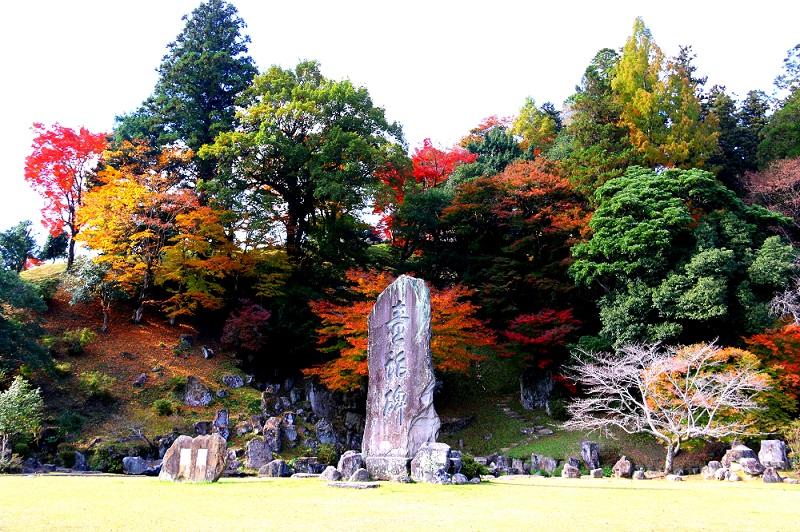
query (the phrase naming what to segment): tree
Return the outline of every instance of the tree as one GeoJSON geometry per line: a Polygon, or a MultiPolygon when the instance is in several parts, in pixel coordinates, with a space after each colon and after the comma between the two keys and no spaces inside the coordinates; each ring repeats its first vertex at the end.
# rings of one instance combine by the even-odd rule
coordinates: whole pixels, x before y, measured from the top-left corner
{"type": "Polygon", "coordinates": [[[112,309],[115,302],[127,297],[117,281],[109,273],[111,266],[108,262],[96,262],[90,259],[78,260],[75,266],[65,278],[63,282],[65,288],[71,295],[70,304],[98,302],[102,313],[102,332],[107,333],[112,309]]]}
{"type": "Polygon", "coordinates": [[[0,233],[0,260],[2,260],[2,266],[9,270],[19,273],[24,269],[27,260],[34,252],[36,246],[35,241],[31,233],[32,227],[31,221],[23,221],[8,229],[0,233]]]}
{"type": "Polygon", "coordinates": [[[522,138],[521,149],[534,157],[546,151],[555,143],[556,136],[562,127],[560,113],[556,111],[552,103],[546,102],[541,108],[537,107],[534,99],[529,97],[521,109],[512,126],[512,133],[522,138]]]}
{"type": "Polygon", "coordinates": [[[780,106],[770,117],[762,132],[762,139],[758,147],[758,158],[760,167],[764,167],[773,160],[800,157],[800,88],[798,88],[782,102],[780,106]]]}
{"type": "Polygon", "coordinates": [[[731,334],[754,333],[769,325],[768,303],[775,293],[785,287],[792,275],[795,252],[791,246],[770,232],[772,227],[788,223],[784,217],[758,206],[748,206],[709,173],[701,170],[667,170],[660,173],[633,166],[621,177],[609,181],[596,192],[597,208],[589,224],[592,234],[590,240],[575,245],[572,250],[575,261],[569,269],[577,284],[598,290],[603,339],[616,346],[638,342],[675,341],[693,342],[719,335],[733,341],[731,334]]]}
{"type": "MultiPolygon", "coordinates": [[[[236,96],[249,85],[257,70],[253,60],[248,54],[249,37],[242,34],[247,24],[239,17],[236,7],[222,0],[209,0],[202,3],[189,15],[184,16],[185,27],[173,42],[168,45],[167,51],[158,70],[159,78],[152,96],[134,113],[118,118],[117,131],[121,140],[132,140],[136,138],[153,141],[152,146],[158,148],[179,141],[196,153],[203,145],[211,143],[218,134],[232,129],[234,118],[236,96]]],[[[199,178],[207,180],[213,176],[213,159],[199,160],[199,178]]]]}
{"type": "Polygon", "coordinates": [[[378,184],[375,172],[393,160],[404,159],[401,127],[386,120],[383,109],[375,107],[366,89],[353,86],[349,81],[331,81],[322,76],[317,62],[302,62],[292,71],[275,66],[253,80],[253,84],[243,92],[236,130],[220,134],[213,145],[203,147],[201,157],[214,157],[220,160],[220,184],[231,201],[224,206],[239,216],[254,216],[282,226],[288,253],[294,260],[305,254],[308,234],[316,228],[323,233],[318,239],[336,243],[338,235],[330,235],[328,230],[338,228],[341,218],[354,218],[378,184]]]}
{"type": "Polygon", "coordinates": [[[237,310],[232,311],[225,323],[221,340],[225,346],[238,352],[245,351],[251,358],[266,345],[267,338],[266,331],[267,323],[271,316],[271,312],[260,305],[243,300],[241,307],[237,310]]]}
{"type": "Polygon", "coordinates": [[[34,288],[21,280],[16,272],[0,268],[0,370],[9,369],[16,369],[19,365],[40,366],[46,361],[46,352],[38,342],[42,331],[38,322],[38,314],[45,311],[46,307],[42,299],[34,288]]]}
{"type": "Polygon", "coordinates": [[[8,389],[0,393],[0,462],[5,461],[10,452],[9,445],[13,437],[23,434],[35,435],[39,430],[43,417],[43,402],[38,388],[32,389],[26,380],[18,375],[12,382],[8,389]]]}
{"type": "Polygon", "coordinates": [[[67,250],[69,242],[69,238],[67,234],[62,232],[56,236],[48,233],[47,237],[41,251],[39,258],[43,261],[50,260],[54,261],[60,258],[66,258],[67,254],[67,250]]]}
{"type": "Polygon", "coordinates": [[[768,389],[768,378],[759,371],[754,355],[738,349],[720,348],[713,344],[699,344],[679,348],[654,345],[631,345],[623,347],[615,353],[598,353],[578,352],[570,374],[585,396],[574,400],[567,408],[571,419],[564,424],[568,430],[621,430],[629,434],[647,433],[666,446],[665,473],[671,473],[674,456],[685,441],[695,438],[723,438],[752,432],[752,422],[744,416],[758,409],[757,394],[768,389]]]}
{"type": "Polygon", "coordinates": [[[522,158],[524,154],[511,129],[511,119],[492,116],[485,119],[460,141],[461,146],[478,157],[474,162],[459,166],[452,176],[454,184],[469,180],[476,177],[493,175],[500,172],[513,161],[522,158]]]}
{"type": "MultiPolygon", "coordinates": [[[[350,390],[358,388],[368,374],[367,357],[368,326],[367,318],[377,297],[393,280],[391,275],[385,272],[351,270],[346,275],[352,287],[346,298],[311,301],[311,308],[321,322],[318,332],[318,344],[321,352],[335,355],[332,360],[304,370],[306,376],[317,376],[325,386],[333,390],[350,390]]],[[[494,345],[496,337],[475,317],[476,307],[467,299],[473,295],[472,291],[460,285],[455,285],[441,290],[431,289],[431,325],[432,333],[431,348],[434,366],[439,371],[464,374],[468,372],[472,363],[484,359],[483,350],[494,345]]]]}
{"type": "Polygon", "coordinates": [[[800,45],[799,43],[787,52],[787,54],[783,61],[784,65],[783,73],[776,77],[775,84],[777,88],[791,92],[794,92],[800,89],[800,45]]]}
{"type": "Polygon", "coordinates": [[[750,202],[756,203],[783,214],[791,220],[793,228],[790,234],[795,242],[800,235],[800,156],[792,159],[785,159],[774,161],[764,170],[757,172],[748,172],[745,176],[745,185],[750,202]]]}
{"type": "Polygon", "coordinates": [[[776,327],[744,339],[749,351],[758,357],[763,367],[774,383],[774,388],[764,394],[766,400],[761,402],[768,408],[758,416],[760,425],[765,431],[774,432],[784,427],[793,419],[797,417],[797,413],[800,408],[800,327],[795,322],[780,327],[776,327]]]}
{"type": "Polygon", "coordinates": [[[45,200],[45,205],[42,211],[44,225],[54,237],[66,231],[69,237],[67,260],[67,269],[71,268],[75,254],[74,250],[76,238],[80,231],[81,226],[77,219],[77,211],[81,206],[95,169],[106,146],[106,135],[102,133],[94,134],[83,127],[78,131],[56,124],[48,128],[36,122],[33,127],[35,136],[32,147],[32,152],[25,160],[25,178],[31,185],[45,200]]]}

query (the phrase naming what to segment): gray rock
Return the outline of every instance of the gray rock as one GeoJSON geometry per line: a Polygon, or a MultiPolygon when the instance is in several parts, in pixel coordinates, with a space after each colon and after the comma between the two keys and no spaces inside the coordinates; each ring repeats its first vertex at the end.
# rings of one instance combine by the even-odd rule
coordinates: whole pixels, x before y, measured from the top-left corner
{"type": "Polygon", "coordinates": [[[674,474],[668,474],[670,475],[666,475],[666,480],[675,482],[684,480],[682,476],[674,474]]]}
{"type": "Polygon", "coordinates": [[[518,475],[525,474],[524,462],[520,459],[512,459],[511,470],[511,474],[518,475]]]}
{"type": "Polygon", "coordinates": [[[207,421],[199,421],[194,424],[194,430],[196,435],[207,435],[212,433],[212,423],[207,421]]]}
{"type": "Polygon", "coordinates": [[[545,410],[549,416],[550,412],[550,404],[549,400],[553,389],[553,377],[552,372],[535,368],[528,368],[522,374],[520,378],[520,400],[523,407],[528,410],[545,410]]]}
{"type": "Polygon", "coordinates": [[[531,463],[530,468],[532,473],[535,471],[541,471],[550,474],[554,472],[557,467],[557,460],[551,457],[535,454],[531,454],[531,463]]]}
{"type": "Polygon", "coordinates": [[[596,442],[588,441],[581,441],[581,455],[585,464],[589,470],[600,468],[599,451],[599,446],[596,442]]]}
{"type": "Polygon", "coordinates": [[[351,429],[361,430],[364,425],[364,418],[359,413],[347,411],[345,414],[344,424],[347,429],[351,429]]]}
{"type": "Polygon", "coordinates": [[[241,451],[241,449],[235,449],[229,448],[227,451],[228,454],[227,459],[226,468],[222,475],[227,477],[234,476],[241,476],[240,469],[243,465],[236,451],[241,451]]]}
{"type": "Polygon", "coordinates": [[[249,441],[245,448],[245,467],[258,470],[273,460],[273,455],[272,450],[262,437],[256,437],[249,441]]]}
{"type": "Polygon", "coordinates": [[[303,473],[295,473],[291,475],[291,478],[299,479],[312,478],[320,478],[321,474],[303,473]]]}
{"type": "Polygon", "coordinates": [[[142,373],[138,375],[138,377],[134,380],[133,385],[135,387],[143,387],[146,382],[148,377],[146,373],[142,373]]]}
{"type": "Polygon", "coordinates": [[[570,463],[566,463],[563,467],[561,476],[564,478],[580,478],[581,474],[579,468],[574,466],[570,463]]]}
{"type": "Polygon", "coordinates": [[[780,440],[761,440],[761,444],[758,456],[759,462],[766,467],[772,467],[777,469],[786,470],[790,469],[790,462],[788,456],[786,444],[780,440]]]}
{"type": "Polygon", "coordinates": [[[604,474],[603,470],[600,468],[595,468],[590,471],[590,476],[593,478],[603,478],[604,474]]]}
{"type": "Polygon", "coordinates": [[[302,473],[320,475],[325,469],[325,464],[320,463],[317,457],[298,457],[293,460],[293,468],[298,473],[302,473]]]}
{"type": "Polygon", "coordinates": [[[719,468],[714,471],[714,479],[721,481],[721,480],[725,480],[728,476],[729,472],[728,468],[722,467],[719,468]]]}
{"type": "Polygon", "coordinates": [[[457,474],[461,472],[462,466],[462,455],[461,451],[454,450],[450,449],[450,459],[451,465],[450,472],[453,474],[457,474]]]}
{"type": "Polygon", "coordinates": [[[222,383],[226,386],[230,388],[239,388],[244,386],[244,380],[240,375],[227,374],[222,377],[222,383]]]}
{"type": "Polygon", "coordinates": [[[198,436],[194,438],[187,436],[179,436],[165,454],[159,476],[161,480],[201,482],[216,482],[225,470],[227,457],[226,441],[216,433],[208,436],[198,436]]]}
{"type": "Polygon", "coordinates": [[[420,448],[416,455],[411,462],[411,478],[416,482],[421,482],[437,484],[446,484],[450,482],[450,477],[449,473],[450,465],[450,448],[447,444],[441,443],[424,443],[420,448]]]}
{"type": "Polygon", "coordinates": [[[141,457],[135,456],[127,456],[122,459],[123,469],[123,473],[129,475],[143,475],[147,467],[147,461],[141,457]]]}
{"type": "Polygon", "coordinates": [[[779,483],[783,482],[783,478],[779,475],[775,468],[770,466],[766,468],[763,472],[762,481],[765,483],[779,483]]]}
{"type": "Polygon", "coordinates": [[[742,470],[747,474],[753,476],[758,476],[764,472],[764,468],[759,462],[756,458],[740,458],[737,463],[741,466],[742,470]]]}
{"type": "Polygon", "coordinates": [[[88,471],[88,466],[86,456],[80,452],[76,451],[74,453],[74,460],[73,464],[72,469],[76,471],[88,471]]]}
{"type": "Polygon", "coordinates": [[[201,347],[201,351],[203,356],[205,359],[209,359],[213,357],[214,355],[214,350],[209,347],[205,345],[201,347]]]}
{"type": "Polygon", "coordinates": [[[327,419],[322,419],[316,423],[315,427],[317,440],[322,444],[333,445],[337,444],[337,439],[336,434],[332,425],[327,419]]]}
{"type": "Polygon", "coordinates": [[[614,465],[612,468],[613,475],[617,478],[629,478],[632,476],[633,468],[633,464],[623,455],[614,465]]]}
{"type": "Polygon", "coordinates": [[[424,444],[435,442],[440,428],[440,422],[433,403],[435,383],[430,347],[430,297],[428,289],[423,280],[401,275],[380,294],[369,316],[368,364],[369,368],[366,421],[362,444],[367,469],[375,480],[388,480],[406,472],[408,460],[415,457],[424,444]]]}
{"type": "Polygon", "coordinates": [[[800,484],[800,480],[792,478],[783,478],[783,483],[795,485],[798,484],[800,484]]]}
{"type": "Polygon", "coordinates": [[[320,476],[321,479],[329,481],[338,481],[342,479],[342,475],[336,468],[332,466],[327,466],[320,476]]]}
{"type": "Polygon", "coordinates": [[[189,376],[187,379],[187,383],[184,398],[184,403],[189,406],[195,407],[202,406],[208,406],[212,400],[212,396],[208,388],[204,385],[195,377],[189,376]]]}
{"type": "Polygon", "coordinates": [[[219,434],[221,436],[227,440],[229,438],[230,432],[228,427],[229,423],[229,417],[227,409],[221,409],[216,412],[214,420],[212,424],[212,432],[219,434]]]}
{"type": "Polygon", "coordinates": [[[741,458],[753,458],[757,459],[756,453],[748,447],[742,444],[733,445],[733,448],[727,451],[721,460],[722,466],[729,468],[733,462],[737,462],[741,458]]]}
{"type": "Polygon", "coordinates": [[[567,458],[566,463],[574,467],[579,469],[580,467],[580,459],[574,456],[572,457],[567,458]]]}
{"type": "Polygon", "coordinates": [[[370,476],[368,470],[364,468],[358,468],[349,478],[349,482],[366,482],[370,480],[370,476]]]}
{"type": "Polygon", "coordinates": [[[632,479],[635,480],[647,480],[647,478],[643,470],[637,470],[633,472],[632,479]]]}
{"type": "Polygon", "coordinates": [[[290,477],[291,471],[288,465],[284,460],[276,459],[266,464],[259,469],[258,476],[265,477],[290,477]]]}
{"type": "Polygon", "coordinates": [[[254,427],[252,423],[248,421],[244,421],[239,423],[235,426],[235,432],[238,437],[240,437],[246,434],[253,432],[254,427]]]}
{"type": "Polygon", "coordinates": [[[371,489],[380,487],[380,483],[376,482],[366,482],[362,481],[354,482],[349,482],[342,481],[338,482],[330,482],[326,485],[329,487],[341,488],[350,489],[371,489]]]}
{"type": "Polygon", "coordinates": [[[217,390],[215,394],[217,397],[222,399],[228,397],[229,393],[227,390],[220,388],[222,389],[217,390]]]}
{"type": "Polygon", "coordinates": [[[263,437],[265,442],[273,452],[278,453],[282,451],[281,438],[282,434],[281,419],[280,417],[270,417],[265,423],[262,430],[263,437]]]}
{"type": "Polygon", "coordinates": [[[355,471],[364,467],[363,455],[359,452],[354,450],[350,450],[342,454],[339,460],[337,470],[341,473],[343,478],[350,478],[355,471]]]}
{"type": "Polygon", "coordinates": [[[335,394],[323,386],[309,379],[306,383],[306,396],[310,404],[312,412],[319,418],[331,419],[335,418],[336,408],[335,394]]]}
{"type": "Polygon", "coordinates": [[[741,480],[740,476],[735,472],[733,471],[728,471],[726,478],[727,481],[732,482],[736,482],[741,480]]]}
{"type": "Polygon", "coordinates": [[[458,473],[457,473],[453,475],[451,479],[451,483],[455,485],[462,485],[468,483],[469,481],[465,475],[458,473]]]}

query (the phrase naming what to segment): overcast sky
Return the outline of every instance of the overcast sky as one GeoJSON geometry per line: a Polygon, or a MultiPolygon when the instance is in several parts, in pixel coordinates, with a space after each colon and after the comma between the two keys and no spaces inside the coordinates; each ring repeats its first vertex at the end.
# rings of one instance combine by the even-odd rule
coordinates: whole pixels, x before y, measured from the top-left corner
{"type": "MultiPolygon", "coordinates": [[[[276,64],[289,68],[302,59],[318,59],[327,78],[347,78],[368,88],[375,102],[386,109],[390,119],[400,121],[412,149],[428,136],[437,144],[450,146],[487,115],[513,115],[527,96],[559,105],[572,93],[586,65],[600,47],[620,48],[630,33],[635,16],[642,16],[666,55],[675,55],[680,44],[691,44],[698,55],[699,72],[741,96],[751,89],[770,90],[788,49],[800,42],[800,1],[714,2],[672,0],[667,2],[478,1],[282,1],[234,0],[252,38],[250,51],[260,69],[276,64]]],[[[20,0],[4,4],[0,38],[2,120],[0,124],[0,230],[28,217],[38,224],[40,201],[23,180],[23,165],[32,140],[30,125],[36,121],[109,132],[115,115],[132,110],[151,93],[165,47],[183,27],[181,16],[196,8],[199,0],[73,1],[20,0]]]]}

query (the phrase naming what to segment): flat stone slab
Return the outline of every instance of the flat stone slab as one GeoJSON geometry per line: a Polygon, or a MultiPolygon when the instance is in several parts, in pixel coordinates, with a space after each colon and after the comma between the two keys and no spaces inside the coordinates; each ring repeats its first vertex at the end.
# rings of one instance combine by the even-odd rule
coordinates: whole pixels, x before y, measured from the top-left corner
{"type": "Polygon", "coordinates": [[[365,489],[378,488],[381,484],[377,482],[357,482],[339,481],[337,482],[330,482],[326,485],[329,487],[343,488],[358,489],[365,489]]]}
{"type": "Polygon", "coordinates": [[[321,474],[303,473],[296,473],[290,476],[290,478],[319,478],[321,474]]]}

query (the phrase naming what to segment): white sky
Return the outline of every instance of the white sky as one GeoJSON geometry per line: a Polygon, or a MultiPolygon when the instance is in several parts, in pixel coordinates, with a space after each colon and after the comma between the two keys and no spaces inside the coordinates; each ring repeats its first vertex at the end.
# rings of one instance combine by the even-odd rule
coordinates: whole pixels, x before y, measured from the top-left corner
{"type": "MultiPolygon", "coordinates": [[[[302,59],[318,59],[327,78],[347,78],[368,88],[375,102],[385,108],[390,119],[401,122],[412,150],[427,136],[440,145],[451,145],[487,115],[513,115],[527,96],[559,105],[573,90],[588,62],[601,47],[620,48],[630,33],[635,16],[642,16],[666,55],[676,54],[679,44],[692,44],[701,74],[741,96],[751,89],[770,90],[788,49],[800,42],[800,2],[765,0],[757,2],[650,1],[472,1],[414,0],[396,1],[280,1],[234,0],[252,38],[250,52],[261,71],[274,63],[289,68],[302,59]]],[[[4,5],[0,33],[0,100],[3,108],[0,129],[0,230],[28,217],[38,224],[40,203],[23,178],[24,159],[29,152],[32,138],[30,126],[36,121],[109,132],[114,116],[134,109],[151,92],[157,77],[155,70],[168,45],[184,26],[181,17],[195,8],[200,0],[50,0],[13,0],[4,5]]]]}

